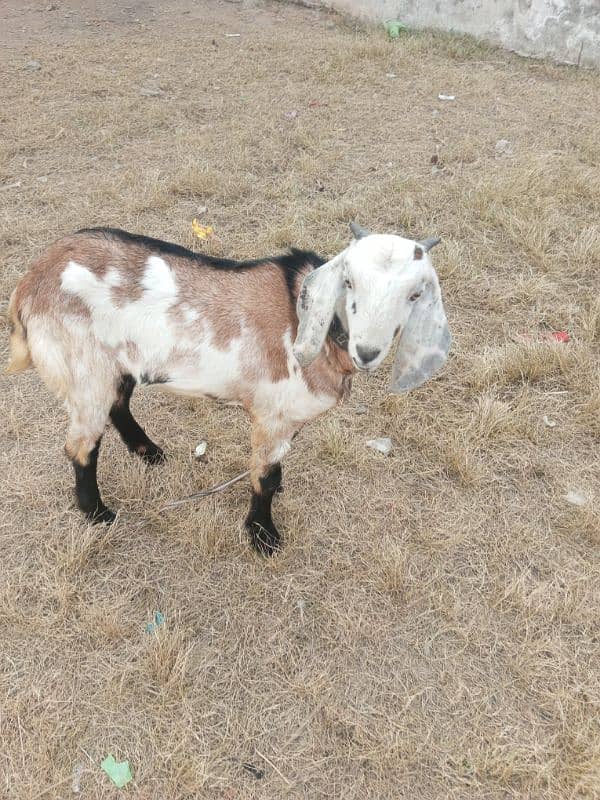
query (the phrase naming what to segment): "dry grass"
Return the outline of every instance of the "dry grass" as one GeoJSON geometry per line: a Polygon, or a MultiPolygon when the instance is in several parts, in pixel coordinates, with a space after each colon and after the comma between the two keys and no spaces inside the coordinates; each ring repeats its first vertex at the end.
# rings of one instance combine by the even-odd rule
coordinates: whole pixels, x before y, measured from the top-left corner
{"type": "Polygon", "coordinates": [[[243,485],[161,518],[155,508],[245,469],[248,428],[237,409],[139,392],[135,412],[170,455],[164,470],[146,469],[107,431],[100,472],[107,502],[123,511],[108,533],[84,527],[72,507],[70,469],[62,457],[65,417],[33,373],[2,381],[0,647],[0,797],[69,798],[73,770],[81,765],[82,798],[118,797],[97,765],[108,752],[130,761],[136,780],[126,795],[137,800],[318,798],[442,800],[523,798],[559,800],[600,797],[600,482],[598,476],[600,429],[599,323],[600,205],[597,74],[521,60],[465,39],[423,34],[388,43],[379,31],[360,31],[314,11],[284,6],[233,6],[180,1],[150,14],[136,4],[141,23],[101,22],[119,15],[107,0],[87,16],[63,16],[64,3],[37,42],[22,36],[3,52],[0,169],[1,192],[2,304],[32,257],[63,232],[90,224],[113,224],[192,245],[190,222],[203,205],[221,240],[213,246],[233,256],[255,256],[293,244],[332,253],[346,242],[349,218],[379,230],[445,237],[435,254],[456,339],[451,362],[440,379],[406,397],[385,397],[386,374],[357,380],[352,401],[305,430],[284,467],[284,489],[274,513],[286,537],[286,550],[271,563],[256,558],[239,530],[248,497],[243,485]],[[398,446],[387,460],[362,446],[373,436],[391,436],[398,446]],[[193,447],[200,437],[209,440],[209,464],[194,463],[193,447]],[[156,608],[166,614],[166,626],[150,636],[144,628],[156,608]],[[550,329],[571,331],[570,344],[552,344],[539,335],[550,329]],[[568,505],[564,496],[573,489],[590,498],[584,508],[568,505]],[[500,137],[512,141],[512,156],[495,153],[500,137]],[[156,85],[164,95],[142,98],[139,87],[156,85]],[[22,70],[31,57],[43,63],[39,73],[22,70]],[[242,765],[248,761],[265,773],[258,780],[242,765]],[[445,90],[458,96],[452,104],[436,100],[445,90]]]}

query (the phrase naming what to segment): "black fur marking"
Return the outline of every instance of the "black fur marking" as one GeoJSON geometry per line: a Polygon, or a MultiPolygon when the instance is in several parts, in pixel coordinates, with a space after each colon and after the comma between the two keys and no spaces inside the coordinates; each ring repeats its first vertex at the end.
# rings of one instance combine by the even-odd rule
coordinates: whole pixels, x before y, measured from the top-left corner
{"type": "Polygon", "coordinates": [[[273,494],[281,484],[282,476],[282,470],[281,465],[278,463],[271,467],[267,473],[259,480],[261,488],[261,493],[263,496],[271,494],[271,498],[273,494]]]}
{"type": "Polygon", "coordinates": [[[194,252],[182,246],[172,243],[139,234],[133,234],[123,230],[109,227],[82,228],[75,233],[90,235],[110,241],[120,241],[127,244],[136,244],[160,254],[181,257],[194,260],[207,265],[219,268],[229,268],[235,266],[237,262],[225,259],[220,259],[194,252]]]}
{"type": "Polygon", "coordinates": [[[280,489],[282,478],[281,464],[274,464],[259,481],[261,489],[259,493],[253,491],[250,508],[245,524],[253,545],[258,552],[266,556],[272,556],[280,547],[280,536],[273,522],[271,514],[272,497],[280,489]]]}
{"type": "Polygon", "coordinates": [[[306,311],[308,307],[307,296],[307,292],[305,287],[301,290],[300,297],[300,304],[303,311],[306,311]]]}
{"type": "Polygon", "coordinates": [[[331,323],[328,333],[329,338],[339,347],[343,350],[347,352],[348,350],[349,336],[342,324],[342,323],[337,314],[334,314],[334,317],[331,323]]]}
{"type": "Polygon", "coordinates": [[[159,374],[154,376],[150,376],[145,372],[140,375],[140,384],[145,385],[151,385],[164,384],[169,382],[169,377],[159,374]]]}
{"type": "MultiPolygon", "coordinates": [[[[295,306],[298,293],[297,281],[299,273],[306,267],[307,263],[314,269],[325,263],[321,258],[314,253],[291,248],[289,253],[281,255],[270,260],[279,267],[285,280],[291,305],[295,306]]],[[[305,310],[306,299],[304,291],[302,292],[303,298],[301,302],[303,310],[305,310]]]]}
{"type": "Polygon", "coordinates": [[[128,405],[136,384],[135,380],[131,374],[126,374],[121,377],[121,380],[117,389],[117,400],[116,402],[124,405],[128,405]]]}
{"type": "Polygon", "coordinates": [[[146,434],[142,427],[137,423],[130,410],[130,399],[136,384],[135,379],[130,375],[123,375],[117,390],[117,398],[110,410],[110,418],[130,452],[137,454],[149,464],[159,464],[165,462],[165,455],[162,449],[153,442],[146,434]]]}
{"type": "Polygon", "coordinates": [[[355,315],[356,313],[356,302],[353,302],[352,305],[352,311],[355,315]]]}
{"type": "MultiPolygon", "coordinates": [[[[16,316],[18,322],[22,329],[23,336],[27,339],[27,328],[22,318],[21,310],[18,310],[16,316]]],[[[16,329],[16,326],[12,319],[9,319],[9,332],[11,335],[15,333],[16,329]]]]}
{"type": "Polygon", "coordinates": [[[101,439],[99,439],[90,454],[87,465],[83,466],[73,460],[75,476],[75,490],[78,506],[92,523],[112,523],[116,517],[115,513],[106,507],[101,498],[97,482],[97,463],[101,439]]]}
{"type": "Polygon", "coordinates": [[[161,255],[181,257],[194,261],[200,265],[219,270],[243,271],[269,263],[276,265],[282,272],[292,304],[296,303],[297,289],[297,279],[298,275],[308,263],[314,270],[326,262],[312,251],[304,251],[291,247],[289,252],[276,256],[252,260],[240,261],[215,257],[200,253],[196,253],[182,246],[161,240],[108,227],[100,227],[77,230],[76,234],[84,234],[130,244],[137,244],[161,255]]]}

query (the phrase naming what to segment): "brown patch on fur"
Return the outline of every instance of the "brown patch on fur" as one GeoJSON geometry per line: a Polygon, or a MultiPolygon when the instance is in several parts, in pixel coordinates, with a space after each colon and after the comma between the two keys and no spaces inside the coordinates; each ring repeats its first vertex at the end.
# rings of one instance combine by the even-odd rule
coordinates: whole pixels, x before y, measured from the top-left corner
{"type": "Polygon", "coordinates": [[[49,318],[61,318],[67,315],[82,317],[89,317],[89,310],[80,298],[70,294],[61,292],[61,276],[69,261],[73,260],[83,265],[88,266],[84,259],[84,253],[81,248],[81,243],[77,236],[67,236],[54,243],[37,259],[33,263],[19,282],[13,294],[13,300],[24,328],[28,326],[28,321],[33,315],[49,318]],[[60,293],[60,302],[57,302],[57,297],[60,293]]]}
{"type": "Polygon", "coordinates": [[[61,293],[62,274],[70,261],[74,261],[102,280],[109,268],[116,270],[121,278],[121,285],[112,288],[111,295],[116,306],[139,299],[144,291],[141,283],[147,259],[153,253],[142,246],[81,233],[69,235],[55,242],[34,262],[18,284],[16,291],[18,308],[26,299],[29,307],[28,314],[54,316],[57,308],[56,295],[61,292],[60,314],[70,313],[85,317],[89,315],[89,309],[80,298],[67,292],[61,293]]]}
{"type": "MultiPolygon", "coordinates": [[[[232,340],[241,336],[243,326],[251,329],[256,339],[257,350],[267,357],[262,363],[248,363],[247,368],[250,377],[260,372],[275,382],[288,378],[287,355],[284,344],[283,337],[289,329],[292,342],[296,335],[298,322],[294,303],[292,303],[282,269],[269,261],[247,268],[224,270],[207,267],[203,270],[202,266],[182,258],[169,256],[167,260],[176,266],[176,275],[180,275],[181,301],[200,313],[197,321],[183,323],[191,330],[196,326],[204,325],[202,308],[210,308],[210,323],[214,346],[222,350],[228,350],[232,340]],[[189,269],[195,272],[187,278],[186,274],[189,269]],[[229,300],[223,304],[223,297],[229,300]]],[[[181,321],[181,312],[175,312],[181,321]]],[[[307,264],[306,273],[312,268],[307,264]]]]}
{"type": "Polygon", "coordinates": [[[338,402],[345,400],[351,390],[351,377],[356,371],[349,354],[329,339],[326,339],[322,352],[313,363],[303,369],[303,374],[310,391],[316,394],[329,394],[335,396],[338,402]]]}
{"type": "MultiPolygon", "coordinates": [[[[169,261],[177,264],[177,275],[182,275],[181,286],[181,300],[199,313],[199,319],[185,324],[191,331],[196,326],[203,326],[208,322],[213,335],[212,344],[220,350],[228,350],[232,341],[241,335],[243,327],[248,327],[256,334],[261,350],[266,347],[266,353],[274,344],[279,331],[284,332],[285,326],[282,322],[280,309],[273,303],[269,304],[269,324],[265,336],[260,335],[264,322],[260,317],[261,309],[265,309],[265,299],[283,297],[281,284],[278,275],[279,270],[267,264],[256,266],[246,270],[221,270],[202,266],[177,257],[169,257],[169,261]],[[190,270],[195,272],[187,278],[186,273],[190,270]]],[[[276,367],[277,374],[282,370],[276,367]]],[[[289,316],[284,314],[286,321],[289,316]]]]}
{"type": "Polygon", "coordinates": [[[131,339],[126,340],[124,345],[127,358],[131,361],[137,360],[140,356],[139,349],[138,345],[134,342],[131,339]]]}
{"type": "Polygon", "coordinates": [[[33,263],[18,285],[16,290],[19,307],[25,300],[29,300],[29,313],[43,315],[53,311],[56,303],[56,297],[61,285],[61,275],[69,260],[80,260],[79,250],[74,244],[74,237],[66,237],[54,243],[37,259],[33,263]]]}
{"type": "Polygon", "coordinates": [[[250,294],[244,308],[246,320],[250,321],[255,332],[259,350],[268,355],[268,361],[265,365],[270,378],[274,383],[289,378],[288,359],[284,344],[285,331],[290,331],[291,341],[295,339],[298,321],[295,310],[291,303],[282,270],[275,265],[266,262],[264,266],[253,268],[252,280],[250,284],[250,294]],[[281,298],[281,303],[271,303],[268,308],[268,318],[265,317],[264,296],[274,298],[281,298]]]}
{"type": "Polygon", "coordinates": [[[86,466],[89,462],[89,455],[95,445],[95,443],[90,444],[89,440],[80,438],[72,441],[68,440],[65,445],[65,453],[70,460],[76,462],[81,466],[86,466]]]}
{"type": "Polygon", "coordinates": [[[170,264],[171,258],[166,258],[158,253],[154,253],[142,245],[125,243],[117,240],[106,240],[111,252],[110,267],[118,272],[121,278],[121,283],[111,289],[111,299],[118,308],[138,300],[142,297],[144,291],[142,280],[147,267],[147,263],[150,256],[157,255],[170,264]]]}

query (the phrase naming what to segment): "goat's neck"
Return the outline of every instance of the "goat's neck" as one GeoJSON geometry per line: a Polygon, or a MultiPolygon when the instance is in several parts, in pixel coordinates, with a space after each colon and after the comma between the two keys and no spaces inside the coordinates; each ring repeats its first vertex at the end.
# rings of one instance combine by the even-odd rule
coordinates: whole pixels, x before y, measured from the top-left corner
{"type": "Polygon", "coordinates": [[[328,342],[331,346],[326,349],[328,361],[335,371],[347,375],[354,373],[356,369],[348,353],[347,346],[347,341],[348,321],[344,302],[341,297],[336,304],[334,320],[330,329],[334,335],[328,335],[328,342]]]}

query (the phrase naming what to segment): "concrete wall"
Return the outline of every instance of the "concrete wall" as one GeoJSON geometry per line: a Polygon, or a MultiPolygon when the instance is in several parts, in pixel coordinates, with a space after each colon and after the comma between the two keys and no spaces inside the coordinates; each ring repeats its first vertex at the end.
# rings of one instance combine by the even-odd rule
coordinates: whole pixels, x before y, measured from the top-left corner
{"type": "Polygon", "coordinates": [[[324,4],[355,16],[376,20],[398,19],[409,27],[416,28],[428,27],[471,34],[528,56],[548,57],[564,63],[577,63],[582,45],[581,65],[600,66],[600,0],[324,0],[324,4]]]}

